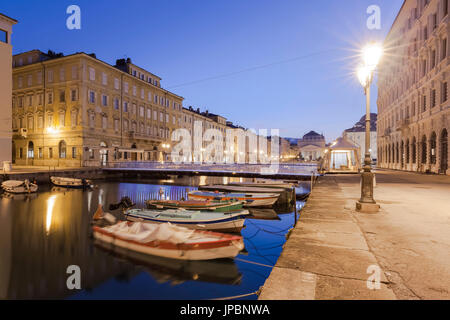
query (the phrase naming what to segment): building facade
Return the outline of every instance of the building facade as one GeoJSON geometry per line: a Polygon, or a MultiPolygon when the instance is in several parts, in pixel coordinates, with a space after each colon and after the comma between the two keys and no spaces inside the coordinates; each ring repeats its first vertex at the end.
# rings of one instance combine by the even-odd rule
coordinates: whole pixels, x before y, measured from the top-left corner
{"type": "Polygon", "coordinates": [[[377,131],[378,165],[383,168],[421,172],[429,172],[450,174],[449,167],[448,132],[450,127],[449,116],[448,84],[450,77],[449,41],[450,29],[449,4],[448,0],[406,0],[403,5],[385,41],[385,55],[379,67],[378,92],[378,110],[377,131]]]}
{"type": "Polygon", "coordinates": [[[4,168],[9,169],[6,164],[10,163],[12,160],[12,130],[12,114],[11,110],[12,92],[12,52],[11,37],[13,25],[17,23],[17,21],[0,13],[0,82],[0,169],[4,168]]]}
{"type": "MultiPolygon", "coordinates": [[[[365,141],[366,119],[365,114],[353,127],[348,129],[343,132],[343,137],[351,142],[360,148],[361,163],[364,163],[365,151],[365,141]]],[[[373,162],[376,162],[378,157],[377,152],[377,117],[377,113],[370,113],[370,151],[371,157],[373,162]]]]}
{"type": "Polygon", "coordinates": [[[96,58],[94,54],[77,53],[67,56],[50,52],[46,54],[36,50],[13,56],[13,97],[12,101],[13,161],[20,165],[55,166],[100,166],[112,161],[147,160],[159,161],[167,159],[170,149],[171,132],[178,127],[181,120],[183,98],[162,88],[160,83],[161,78],[132,64],[131,59],[117,61],[115,67],[96,58]]]}

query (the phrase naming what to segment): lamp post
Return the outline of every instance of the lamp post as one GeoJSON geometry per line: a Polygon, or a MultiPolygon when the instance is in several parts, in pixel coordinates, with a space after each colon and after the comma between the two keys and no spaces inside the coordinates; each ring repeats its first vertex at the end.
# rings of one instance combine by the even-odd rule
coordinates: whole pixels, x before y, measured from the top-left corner
{"type": "Polygon", "coordinates": [[[372,83],[374,72],[378,64],[383,52],[382,46],[374,43],[371,43],[363,49],[363,58],[364,64],[359,67],[357,71],[357,75],[360,82],[363,87],[366,98],[366,115],[365,148],[365,152],[363,172],[361,174],[361,198],[356,204],[356,208],[358,211],[371,212],[376,212],[379,210],[379,206],[375,201],[373,197],[373,187],[374,175],[371,171],[371,167],[370,136],[370,87],[372,83]]]}

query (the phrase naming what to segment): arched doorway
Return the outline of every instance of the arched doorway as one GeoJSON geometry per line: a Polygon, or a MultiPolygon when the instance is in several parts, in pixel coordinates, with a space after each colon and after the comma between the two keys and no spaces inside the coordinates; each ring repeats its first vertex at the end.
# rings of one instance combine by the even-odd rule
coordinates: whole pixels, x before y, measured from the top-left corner
{"type": "Polygon", "coordinates": [[[396,150],[395,148],[396,152],[395,151],[396,155],[396,162],[397,164],[401,161],[398,160],[400,160],[399,151],[399,144],[397,141],[396,146],[396,150]]]}
{"type": "Polygon", "coordinates": [[[432,134],[430,140],[430,164],[436,164],[436,151],[437,141],[437,137],[435,132],[432,132],[432,134]]]}
{"type": "MultiPolygon", "coordinates": [[[[133,161],[137,161],[137,152],[132,152],[131,155],[131,160],[133,161]]],[[[131,149],[137,149],[137,147],[136,143],[134,143],[131,145],[131,149]]]]}
{"type": "Polygon", "coordinates": [[[448,169],[448,133],[446,129],[443,129],[443,130],[440,137],[440,172],[445,174],[448,169]]]}
{"type": "Polygon", "coordinates": [[[406,152],[405,157],[405,163],[408,164],[410,163],[410,142],[408,138],[405,145],[406,152]]]}
{"type": "Polygon", "coordinates": [[[400,158],[401,164],[401,168],[405,167],[404,166],[405,160],[404,145],[404,141],[402,139],[400,147],[400,152],[401,160],[400,158]]]}
{"type": "Polygon", "coordinates": [[[108,154],[107,145],[106,143],[102,141],[100,144],[100,152],[99,150],[100,158],[100,165],[102,166],[106,166],[108,161],[108,154]]]}
{"type": "Polygon", "coordinates": [[[425,134],[422,138],[421,143],[421,164],[426,164],[427,160],[427,142],[425,134]]]}
{"type": "Polygon", "coordinates": [[[417,144],[416,139],[417,138],[413,137],[411,145],[412,151],[411,150],[412,158],[411,163],[414,164],[418,163],[417,162],[417,144]]]}

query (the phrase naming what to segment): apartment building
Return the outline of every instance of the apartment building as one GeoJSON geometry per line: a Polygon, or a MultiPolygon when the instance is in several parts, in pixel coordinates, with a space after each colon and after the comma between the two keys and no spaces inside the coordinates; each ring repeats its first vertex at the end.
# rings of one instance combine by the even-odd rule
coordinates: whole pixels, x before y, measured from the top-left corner
{"type": "Polygon", "coordinates": [[[11,146],[12,140],[11,123],[12,113],[11,115],[12,83],[12,70],[11,66],[12,56],[12,52],[11,37],[13,25],[17,24],[17,21],[0,13],[0,95],[0,169],[4,168],[9,171],[11,159],[12,161],[11,146]]]}
{"type": "Polygon", "coordinates": [[[77,53],[65,56],[50,51],[46,53],[35,50],[13,56],[13,96],[12,100],[13,162],[20,165],[53,166],[94,166],[103,165],[110,161],[148,160],[161,161],[168,158],[170,153],[170,139],[172,131],[179,127],[178,122],[182,115],[182,107],[183,97],[161,88],[161,78],[133,64],[130,59],[119,59],[114,66],[97,59],[95,54],[77,53]]]}
{"type": "Polygon", "coordinates": [[[448,83],[450,78],[449,37],[450,33],[449,0],[406,0],[401,8],[385,41],[385,54],[379,68],[378,85],[378,102],[377,139],[378,165],[383,168],[412,171],[450,174],[449,167],[448,132],[450,126],[449,117],[448,83]]]}

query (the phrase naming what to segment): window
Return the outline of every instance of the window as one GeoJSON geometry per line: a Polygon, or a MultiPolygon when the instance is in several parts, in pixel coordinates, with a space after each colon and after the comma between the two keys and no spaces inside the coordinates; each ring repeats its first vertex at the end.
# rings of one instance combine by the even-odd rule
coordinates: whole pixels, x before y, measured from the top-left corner
{"type": "Polygon", "coordinates": [[[28,86],[32,86],[32,75],[28,75],[27,80],[27,84],[28,86]]]}
{"type": "Polygon", "coordinates": [[[108,126],[108,120],[106,116],[103,116],[102,119],[102,129],[106,130],[108,126]]]}
{"type": "Polygon", "coordinates": [[[89,67],[89,80],[91,81],[95,81],[95,69],[91,67],[89,67]]]}
{"type": "Polygon", "coordinates": [[[132,114],[135,115],[136,115],[137,109],[136,104],[133,103],[132,106],[132,114]]]}
{"type": "Polygon", "coordinates": [[[77,158],[77,148],[76,147],[72,147],[72,158],[75,159],[77,158]]]}
{"type": "Polygon", "coordinates": [[[77,126],[77,122],[78,114],[77,110],[72,110],[71,115],[71,125],[72,127],[76,127],[77,126]]]}
{"type": "Polygon", "coordinates": [[[40,84],[42,83],[42,72],[38,72],[37,75],[37,83],[40,84]]]}
{"type": "Polygon", "coordinates": [[[47,101],[48,99],[48,104],[52,104],[53,102],[53,94],[54,93],[50,92],[48,93],[48,97],[47,101]]]}
{"type": "Polygon", "coordinates": [[[53,72],[54,71],[50,70],[47,72],[47,76],[48,82],[53,82],[53,72]]]}
{"type": "Polygon", "coordinates": [[[91,103],[95,103],[95,92],[91,91],[89,91],[89,102],[91,103]]]}
{"type": "Polygon", "coordinates": [[[107,106],[108,104],[108,97],[106,95],[102,95],[102,104],[103,106],[107,106]]]}
{"type": "Polygon", "coordinates": [[[89,126],[90,128],[94,128],[95,126],[95,114],[94,112],[90,112],[89,115],[89,126]]]}
{"type": "Polygon", "coordinates": [[[154,111],[153,114],[153,118],[156,122],[157,118],[157,111],[154,111]]]}
{"type": "Polygon", "coordinates": [[[102,73],[102,83],[103,85],[107,85],[107,77],[106,73],[102,73]]]}
{"type": "Polygon", "coordinates": [[[441,103],[443,103],[447,101],[448,97],[448,84],[447,82],[443,82],[442,84],[441,93],[441,103]]]}
{"type": "Polygon", "coordinates": [[[431,90],[431,108],[435,107],[436,105],[436,89],[432,89],[434,90],[431,90]]]}
{"type": "Polygon", "coordinates": [[[114,131],[117,132],[119,131],[119,121],[118,119],[114,119],[114,131]]]}
{"type": "Polygon", "coordinates": [[[141,89],[141,99],[144,99],[145,95],[145,93],[144,89],[141,89]]]}
{"type": "Polygon", "coordinates": [[[123,123],[123,128],[125,132],[128,131],[128,124],[129,126],[128,120],[124,120],[123,123]]]}
{"type": "Polygon", "coordinates": [[[145,110],[144,106],[140,106],[139,111],[139,115],[140,117],[144,117],[145,115],[145,110]]]}
{"type": "Polygon", "coordinates": [[[65,69],[60,69],[60,81],[65,81],[65,69]]]}
{"type": "Polygon", "coordinates": [[[147,119],[151,119],[151,109],[149,108],[147,108],[147,119]]]}
{"type": "Polygon", "coordinates": [[[37,125],[38,129],[42,129],[43,127],[43,121],[44,119],[42,115],[39,115],[38,118],[37,125]]]}
{"type": "Polygon", "coordinates": [[[53,157],[53,149],[51,146],[48,151],[48,156],[51,160],[53,157]]]}
{"type": "Polygon", "coordinates": [[[446,38],[442,40],[441,41],[441,60],[445,59],[447,55],[447,40],[446,38]]]}
{"type": "Polygon", "coordinates": [[[148,92],[148,101],[152,102],[151,101],[152,99],[151,96],[151,92],[148,92]]]}
{"type": "Polygon", "coordinates": [[[28,117],[28,122],[27,127],[30,131],[31,130],[33,129],[33,124],[34,120],[33,122],[33,117],[28,117]]]}
{"type": "Polygon", "coordinates": [[[133,96],[136,96],[136,92],[137,92],[136,86],[133,86],[132,88],[132,92],[133,96]]]}
{"type": "Polygon", "coordinates": [[[65,102],[65,90],[61,90],[59,93],[59,101],[61,102],[65,102]]]}
{"type": "Polygon", "coordinates": [[[119,100],[120,99],[116,98],[114,100],[114,108],[115,110],[119,110],[119,100]]]}
{"type": "Polygon", "coordinates": [[[60,127],[64,127],[65,125],[65,112],[60,112],[59,115],[59,125],[60,127]]]}
{"type": "Polygon", "coordinates": [[[44,148],[40,147],[38,149],[38,156],[39,158],[43,158],[43,149],[44,148]]]}
{"type": "Polygon", "coordinates": [[[71,101],[77,101],[77,91],[76,89],[72,89],[71,92],[71,101]]]}
{"type": "Polygon", "coordinates": [[[72,80],[76,80],[78,77],[78,69],[76,65],[75,65],[73,66],[72,67],[72,80]]]}
{"type": "Polygon", "coordinates": [[[23,84],[23,82],[22,77],[18,77],[18,87],[21,88],[22,88],[23,84]]]}
{"type": "Polygon", "coordinates": [[[0,41],[6,43],[8,43],[8,33],[4,30],[0,29],[0,41]]]}
{"type": "Polygon", "coordinates": [[[41,94],[38,94],[38,105],[42,105],[43,101],[43,93],[39,93],[41,94]]]}
{"type": "Polygon", "coordinates": [[[117,91],[120,87],[119,86],[119,79],[115,78],[114,81],[114,87],[117,91]]]}
{"type": "Polygon", "coordinates": [[[436,50],[432,50],[431,52],[430,59],[431,65],[431,69],[433,69],[435,67],[436,63],[436,50]]]}
{"type": "Polygon", "coordinates": [[[426,110],[426,95],[423,95],[423,98],[422,103],[423,101],[422,108],[422,112],[425,112],[426,110]]]}
{"type": "Polygon", "coordinates": [[[59,158],[63,159],[66,158],[66,144],[64,140],[63,140],[61,141],[60,141],[58,146],[59,154],[59,158]]]}
{"type": "Polygon", "coordinates": [[[163,114],[164,113],[160,112],[160,122],[163,122],[164,119],[163,114]]]}
{"type": "Polygon", "coordinates": [[[29,98],[27,99],[28,101],[28,105],[29,107],[32,106],[33,97],[34,96],[30,95],[26,98],[29,98]]]}
{"type": "Polygon", "coordinates": [[[125,93],[128,93],[129,86],[128,82],[125,82],[124,85],[124,89],[125,93]]]}
{"type": "Polygon", "coordinates": [[[128,102],[125,101],[123,104],[123,112],[128,112],[128,102]]]}
{"type": "Polygon", "coordinates": [[[47,116],[47,126],[51,127],[52,125],[53,127],[53,114],[49,113],[47,116]]]}

